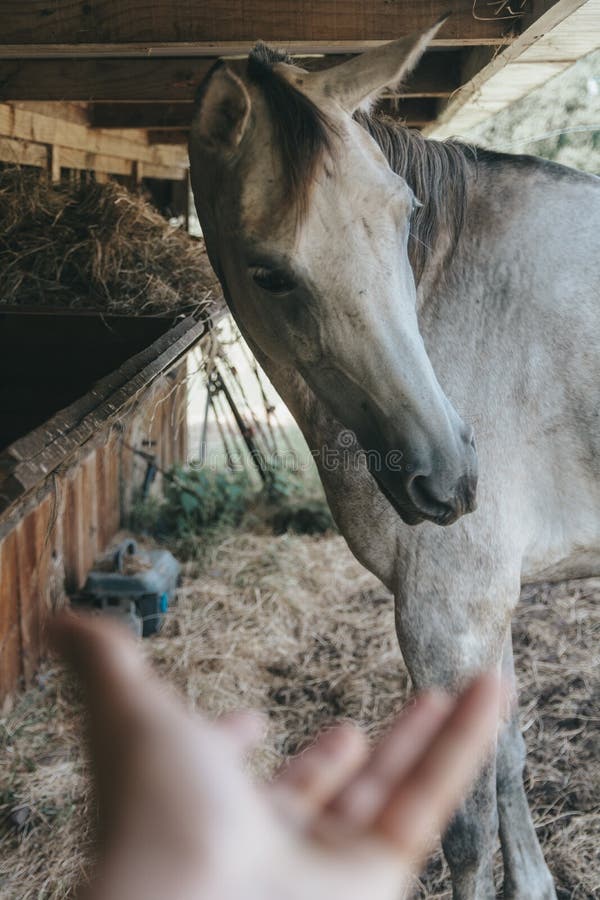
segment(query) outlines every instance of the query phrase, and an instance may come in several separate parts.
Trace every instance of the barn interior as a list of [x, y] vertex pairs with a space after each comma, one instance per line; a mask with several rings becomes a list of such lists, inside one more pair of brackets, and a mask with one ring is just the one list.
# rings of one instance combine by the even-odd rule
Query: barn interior
[[[4, 3], [0, 0], [0, 218], [0, 482], [0, 751], [17, 760], [0, 791], [0, 898], [69, 897], [87, 863], [91, 841], [82, 823], [90, 791], [76, 734], [80, 716], [76, 692], [49, 656], [44, 626], [52, 612], [82, 589], [93, 563], [129, 531], [152, 466], [160, 473], [153, 492], [177, 489], [169, 473], [197, 458], [189, 411], [199, 403], [193, 373], [204, 380], [215, 328], [225, 315], [225, 301], [206, 255], [191, 197], [187, 145], [196, 89], [217, 60], [242, 58], [259, 39], [286, 50], [307, 70], [323, 69], [449, 16], [407, 81], [379, 101], [384, 113], [436, 140], [469, 134], [570, 69], [600, 46], [600, 0], [344, 0], [285, 0], [209, 0], [181, 5], [159, 0]], [[150, 658], [192, 701], [215, 713], [234, 707], [239, 690], [272, 718], [268, 747], [253, 760], [256, 772], [267, 774], [325, 721], [350, 714], [376, 735], [411, 690], [396, 644], [389, 595], [353, 559], [325, 515], [326, 541], [311, 535], [272, 535], [261, 512], [253, 511], [254, 531], [231, 531], [222, 542], [196, 541], [186, 565], [184, 587], [160, 634], [147, 643]], [[600, 623], [592, 602], [600, 587], [591, 583], [529, 591], [518, 626], [526, 724], [536, 741], [529, 783], [547, 854], [553, 854], [560, 900], [589, 900], [597, 895], [599, 802], [585, 770], [596, 780], [594, 714], [588, 698], [594, 686], [593, 645]], [[227, 463], [237, 442], [247, 448], [251, 431], [270, 447], [265, 418], [255, 422], [235, 365], [225, 352], [206, 392], [205, 422], [211, 402]], [[415, 888], [417, 897], [449, 898], [448, 872], [439, 853]], [[246, 420], [239, 421], [225, 391], [209, 394], [222, 374]], [[218, 661], [238, 654], [240, 667], [228, 673]], [[555, 738], [555, 758], [543, 748], [548, 733]], [[261, 644], [260, 635], [271, 631], [274, 645]], [[371, 635], [356, 652], [357, 636]], [[122, 244], [113, 240], [123, 221]], [[300, 453], [295, 436], [289, 453]], [[251, 362], [244, 377], [255, 379]], [[388, 668], [400, 672], [390, 683]], [[327, 629], [339, 636], [330, 644]]]

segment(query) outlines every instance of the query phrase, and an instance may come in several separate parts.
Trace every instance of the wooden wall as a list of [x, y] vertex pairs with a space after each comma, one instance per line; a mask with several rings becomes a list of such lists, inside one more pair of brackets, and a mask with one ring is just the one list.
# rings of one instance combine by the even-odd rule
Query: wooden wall
[[66, 593], [80, 589], [95, 559], [123, 524], [137, 488], [142, 484], [146, 464], [133, 454], [124, 444], [155, 453], [162, 468], [185, 459], [187, 451], [185, 408], [187, 401], [184, 363], [147, 390], [120, 423], [95, 439], [91, 447], [81, 449], [76, 462], [50, 476], [40, 499], [12, 515], [10, 522], [0, 533], [0, 700], [21, 686], [30, 683], [46, 650], [44, 627], [49, 613], [65, 603]]
[[25, 102], [11, 103], [0, 103], [0, 161], [12, 164], [33, 166], [46, 169], [52, 181], [60, 181], [63, 170], [95, 171], [98, 180], [106, 180], [106, 176], [125, 176], [133, 188], [143, 178], [174, 180], [187, 180], [187, 147], [150, 144], [147, 133], [142, 129], [107, 130], [90, 127], [85, 109], [74, 104]]

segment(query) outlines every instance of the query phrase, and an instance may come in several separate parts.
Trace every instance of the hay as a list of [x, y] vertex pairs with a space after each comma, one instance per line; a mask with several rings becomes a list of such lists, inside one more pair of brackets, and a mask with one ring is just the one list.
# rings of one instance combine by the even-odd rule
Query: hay
[[0, 304], [98, 309], [105, 312], [137, 315], [186, 311], [223, 303], [220, 288], [208, 261], [203, 242], [192, 238], [182, 230], [172, 226], [143, 199], [115, 183], [98, 184], [93, 182], [75, 187], [50, 183], [44, 175], [17, 168], [0, 169]]
[[[239, 532], [227, 537], [210, 552], [202, 576], [187, 578], [177, 606], [169, 613], [165, 632], [143, 644], [160, 671], [177, 684], [190, 703], [216, 713], [243, 705], [267, 710], [271, 722], [266, 747], [252, 759], [252, 770], [264, 776], [287, 754], [295, 752], [318, 728], [338, 717], [354, 717], [375, 736], [409, 695], [409, 682], [395, 641], [392, 601], [375, 579], [352, 558], [339, 535], [322, 538], [286, 535], [279, 537]], [[599, 896], [598, 705], [593, 698], [600, 684], [594, 654], [600, 628], [599, 581], [589, 581], [527, 590], [516, 621], [516, 649], [522, 693], [522, 718], [529, 750], [528, 790], [547, 857], [555, 875], [560, 899], [587, 900]], [[31, 689], [0, 721], [0, 756], [5, 774], [0, 801], [0, 898], [26, 900], [71, 897], [73, 883], [85, 867], [89, 843], [87, 817], [90, 801], [82, 758], [76, 692], [58, 667], [47, 670], [38, 688]], [[418, 898], [450, 898], [446, 868], [438, 854], [416, 888]]]

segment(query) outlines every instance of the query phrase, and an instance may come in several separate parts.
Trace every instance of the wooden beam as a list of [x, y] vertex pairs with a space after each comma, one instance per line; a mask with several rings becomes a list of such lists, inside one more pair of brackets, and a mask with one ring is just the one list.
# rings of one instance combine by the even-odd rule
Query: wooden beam
[[[103, 59], [13, 60], [0, 61], [0, 100], [21, 101], [110, 101], [114, 102], [135, 101], [191, 101], [198, 85], [216, 61], [214, 57], [206, 59], [129, 59], [107, 60]], [[445, 50], [428, 52], [404, 85], [402, 93], [407, 96], [448, 96], [459, 87], [461, 62], [460, 51]], [[319, 69], [342, 62], [348, 55], [323, 57], [309, 57], [298, 61], [308, 69]]]
[[187, 169], [187, 155], [180, 147], [149, 146], [144, 134], [142, 141], [137, 134], [129, 140], [121, 134], [88, 128], [77, 123], [67, 122], [27, 110], [0, 103], [0, 135], [10, 138], [52, 145], [131, 160], [138, 159], [153, 166], [158, 166], [183, 169]]
[[94, 100], [114, 101], [139, 100], [191, 100], [197, 86], [209, 70], [214, 60], [203, 59], [188, 61], [156, 60], [152, 59], [142, 60], [70, 60], [52, 60], [0, 61], [0, 100], [71, 100], [89, 101]]
[[[449, 0], [396, 0], [392, 3], [387, 0], [327, 0], [235, 0], [205, 0], [201, 2], [172, 4], [171, 0], [97, 0], [86, 3], [70, 0], [59, 3], [46, 0], [30, 0], [20, 5], [8, 0], [0, 0], [3, 44], [52, 44], [109, 43], [113, 44], [178, 42], [184, 35], [186, 42], [253, 42], [257, 37], [273, 42], [390, 40], [413, 31], [427, 28], [448, 11]], [[454, 0], [452, 17], [442, 27], [439, 37], [461, 42], [503, 39], [514, 25], [514, 19], [476, 19], [472, 14], [472, 0]]]
[[438, 139], [456, 135], [465, 135], [473, 127], [527, 94], [600, 45], [600, 0], [559, 0], [551, 5], [545, 0], [534, 0], [534, 6], [543, 13], [509, 46], [476, 72], [441, 111], [436, 122], [427, 130], [428, 134]]
[[[108, 59], [167, 58], [171, 59], [236, 58], [246, 56], [254, 46], [255, 40], [235, 42], [216, 41], [210, 42], [119, 43], [92, 44], [88, 43], [60, 44], [0, 44], [0, 59], [8, 60], [13, 59]], [[314, 58], [331, 55], [353, 55], [384, 44], [387, 40], [292, 41], [284, 39], [273, 40], [268, 43], [282, 48], [295, 57]], [[497, 37], [489, 38], [457, 38], [436, 36], [430, 43], [430, 49], [457, 49], [479, 45], [492, 47], [511, 43], [517, 32], [511, 30]]]

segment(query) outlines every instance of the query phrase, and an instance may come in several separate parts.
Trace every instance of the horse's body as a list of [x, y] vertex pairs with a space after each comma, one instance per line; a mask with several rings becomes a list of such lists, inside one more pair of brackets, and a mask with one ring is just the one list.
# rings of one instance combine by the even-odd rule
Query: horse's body
[[[268, 234], [276, 217], [265, 225], [264, 202], [257, 199], [277, 177], [272, 164], [233, 165], [229, 171], [239, 201], [230, 235], [221, 225], [197, 162], [212, 156], [197, 156], [201, 127], [196, 123], [190, 152], [198, 207], [212, 258], [234, 312], [271, 380], [291, 409], [314, 452], [332, 511], [353, 552], [395, 595], [398, 638], [416, 688], [437, 684], [453, 689], [477, 670], [501, 663], [512, 679], [510, 620], [523, 582], [600, 575], [600, 305], [597, 292], [600, 281], [600, 180], [543, 161], [424, 143], [420, 137], [365, 123], [384, 150], [388, 161], [425, 205], [415, 244], [399, 223], [398, 256], [408, 251], [418, 282], [414, 303], [418, 330], [439, 385], [422, 362], [420, 341], [405, 345], [404, 325], [399, 331], [396, 359], [421, 373], [416, 386], [386, 358], [395, 348], [378, 329], [387, 316], [384, 282], [367, 301], [384, 313], [327, 309], [314, 327], [302, 325], [296, 332], [297, 356], [278, 352], [265, 325], [264, 341], [246, 310], [238, 272], [228, 249], [257, 203], [262, 213], [251, 234]], [[515, 714], [499, 735], [497, 759], [489, 765], [443, 840], [457, 898], [493, 898], [492, 855], [499, 823], [505, 870], [505, 896], [531, 900], [556, 896], [536, 838], [522, 784], [524, 748]], [[377, 217], [387, 216], [379, 196], [373, 207], [362, 195], [361, 172], [356, 172], [348, 207], [356, 216], [326, 215], [333, 199], [314, 187], [304, 226], [276, 226], [279, 253], [283, 235], [305, 234], [319, 219], [321, 231], [309, 253], [296, 235], [299, 259], [310, 256], [311, 272], [333, 272], [326, 292], [334, 292], [345, 266], [360, 297], [363, 286], [357, 251], [392, 282], [393, 292], [405, 291]], [[361, 417], [370, 403], [393, 421], [400, 406], [399, 430], [412, 428], [417, 437], [402, 446], [407, 465], [401, 479], [366, 462], [358, 441], [348, 448], [348, 425], [358, 434], [362, 445], [389, 452], [390, 431]], [[354, 341], [355, 371], [346, 360], [329, 368], [327, 358], [336, 359], [337, 344], [327, 345], [327, 329], [332, 323], [342, 342]], [[476, 431], [479, 462], [478, 508], [470, 515], [475, 474], [469, 425]], [[364, 357], [372, 353], [376, 373], [371, 385]], [[261, 267], [258, 280], [272, 288], [282, 274], [267, 280]], [[455, 177], [446, 189], [434, 180], [443, 175]], [[261, 123], [259, 105], [247, 141]], [[414, 465], [424, 478], [414, 490]], [[429, 436], [424, 421], [439, 421]], [[427, 210], [429, 192], [439, 197]], [[412, 410], [428, 411], [420, 420]]]

